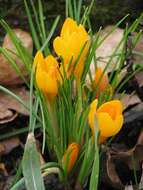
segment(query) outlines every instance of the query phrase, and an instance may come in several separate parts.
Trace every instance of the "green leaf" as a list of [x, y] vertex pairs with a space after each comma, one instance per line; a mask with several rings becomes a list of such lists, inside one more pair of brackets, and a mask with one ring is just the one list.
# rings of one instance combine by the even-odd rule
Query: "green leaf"
[[40, 165], [40, 160], [39, 155], [36, 148], [36, 144], [35, 140], [34, 135], [33, 133], [29, 133], [25, 147], [25, 150], [22, 163], [23, 173], [25, 181], [26, 189], [29, 190], [45, 190], [44, 185], [43, 179], [41, 174]]
[[96, 150], [95, 155], [93, 166], [90, 180], [90, 186], [89, 190], [97, 190], [98, 189], [98, 185], [99, 173], [99, 154], [98, 150]]
[[33, 39], [35, 45], [37, 50], [40, 49], [40, 44], [39, 40], [38, 35], [34, 26], [34, 24], [30, 10], [26, 0], [24, 0], [24, 4], [25, 6], [26, 12], [28, 19], [29, 24], [31, 31]]
[[94, 117], [94, 129], [95, 133], [94, 138], [94, 149], [95, 147], [94, 153], [95, 151], [94, 157], [94, 161], [91, 174], [90, 183], [89, 190], [97, 190], [98, 188], [99, 172], [99, 153], [98, 142], [99, 132], [98, 121], [96, 115]]

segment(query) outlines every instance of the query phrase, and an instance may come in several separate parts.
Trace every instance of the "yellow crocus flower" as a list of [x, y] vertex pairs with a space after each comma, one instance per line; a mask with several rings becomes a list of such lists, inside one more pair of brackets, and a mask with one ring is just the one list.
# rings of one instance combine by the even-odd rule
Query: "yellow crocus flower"
[[34, 63], [36, 66], [36, 82], [39, 89], [45, 94], [47, 98], [51, 100], [52, 99], [56, 96], [58, 92], [58, 88], [59, 72], [58, 67], [59, 67], [58, 63], [55, 58], [51, 55], [50, 55], [45, 58], [44, 58], [42, 53], [39, 51], [38, 51], [34, 59]]
[[[82, 75], [84, 67], [84, 63], [89, 49], [90, 43], [88, 34], [85, 29], [83, 25], [77, 25], [76, 21], [70, 18], [67, 18], [64, 23], [62, 28], [60, 36], [56, 37], [53, 43], [53, 45], [54, 49], [57, 54], [57, 55], [62, 57], [64, 61], [64, 66], [66, 71], [67, 77], [69, 77], [71, 73], [72, 72], [73, 72], [74, 65], [77, 59], [79, 54], [83, 47], [84, 47], [84, 48], [81, 54], [78, 62], [75, 68], [74, 73], [75, 78], [79, 81]], [[68, 65], [70, 62], [71, 61], [69, 68], [68, 69]]]
[[120, 130], [122, 128], [123, 122], [123, 113], [122, 115], [123, 109], [121, 101], [117, 100], [113, 100], [105, 103], [103, 104], [98, 108], [97, 109], [98, 100], [96, 99], [91, 103], [88, 118], [89, 125], [92, 131], [93, 137], [94, 135], [94, 119], [96, 115], [98, 126], [100, 134], [99, 139], [99, 143], [100, 143], [104, 141], [109, 137], [116, 135]]

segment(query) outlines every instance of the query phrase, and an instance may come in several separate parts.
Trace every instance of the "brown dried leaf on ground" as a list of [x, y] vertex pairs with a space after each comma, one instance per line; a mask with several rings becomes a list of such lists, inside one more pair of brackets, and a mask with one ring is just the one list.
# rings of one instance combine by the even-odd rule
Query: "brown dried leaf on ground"
[[0, 163], [0, 189], [3, 190], [5, 185], [5, 180], [8, 176], [8, 173], [6, 169], [4, 164], [2, 163]]
[[107, 154], [107, 160], [106, 165], [107, 163], [106, 168], [107, 166], [106, 170], [107, 169], [106, 173], [107, 171], [107, 178], [106, 178], [109, 184], [110, 184], [114, 187], [118, 187], [118, 189], [122, 189], [124, 186], [121, 181], [116, 171], [115, 166], [115, 165], [109, 152]]
[[2, 105], [4, 104], [0, 104], [0, 124], [8, 123], [8, 122], [12, 121], [16, 118], [18, 114], [17, 113], [12, 111], [13, 110], [9, 110]]
[[[1, 54], [0, 55], [0, 71], [3, 71], [1, 72], [0, 73], [0, 84], [5, 85], [11, 85], [23, 83], [23, 81], [16, 72], [14, 68], [9, 64], [7, 59]], [[7, 33], [4, 39], [4, 41], [2, 47], [8, 49], [15, 53], [12, 53], [11, 54], [12, 57], [15, 61], [18, 66], [19, 66], [21, 73], [22, 74], [26, 77], [27, 75], [27, 71], [26, 73], [25, 67], [22, 63], [22, 62], [19, 57], [15, 54], [13, 54], [16, 53], [16, 50], [10, 38]], [[22, 41], [23, 45], [23, 46], [27, 48], [28, 52], [32, 54], [33, 46], [33, 42], [31, 37], [30, 34], [20, 29], [15, 29], [13, 30], [18, 38]]]
[[[142, 65], [143, 65], [143, 57], [138, 54], [143, 53], [143, 35], [141, 35], [141, 36], [137, 43], [136, 42], [136, 46], [134, 48], [134, 60], [135, 64]], [[132, 34], [133, 37], [137, 35], [136, 34], [135, 32], [133, 33]]]
[[6, 169], [4, 164], [2, 163], [0, 163], [0, 173], [3, 173], [4, 176], [8, 176], [8, 173]]
[[[14, 98], [11, 96], [1, 91], [0, 94], [0, 123], [6, 123], [10, 121], [14, 120], [17, 115], [17, 113], [24, 114], [22, 115], [27, 115], [28, 117], [29, 113], [28, 110], [20, 103]], [[27, 91], [24, 87], [18, 88], [19, 87], [12, 89], [8, 89], [10, 90], [18, 96], [24, 101], [27, 106], [29, 102], [29, 91]]]
[[128, 185], [124, 187], [126, 188], [123, 190], [134, 190], [132, 185]]
[[12, 139], [5, 140], [0, 142], [0, 155], [4, 155], [10, 153], [13, 149], [17, 147], [21, 144], [19, 138], [10, 138]]
[[[137, 173], [137, 171], [141, 171], [142, 167], [143, 159], [143, 131], [142, 131], [139, 136], [136, 145], [132, 148], [128, 150], [125, 150], [125, 148], [122, 148], [121, 145], [115, 146], [113, 145], [111, 148], [107, 149], [105, 162], [104, 166], [105, 165], [106, 176], [105, 177], [106, 183], [110, 184], [112, 187], [122, 190], [120, 189], [124, 189], [123, 186], [124, 188], [125, 181], [123, 182], [121, 177], [121, 173], [120, 176], [117, 170], [117, 167], [119, 163], [124, 166], [125, 170], [126, 170], [125, 172], [127, 173], [127, 167], [129, 171], [130, 172], [135, 170]], [[124, 171], [122, 171], [121, 172], [122, 168], [120, 168], [120, 172], [124, 173]]]
[[[119, 43], [120, 43], [122, 39], [124, 34], [124, 30], [119, 28], [116, 28], [115, 30], [113, 25], [105, 27], [103, 30], [101, 30], [99, 41], [102, 39], [112, 31], [113, 31], [102, 43], [96, 50], [96, 62], [97, 66], [102, 68], [102, 70], [104, 69], [111, 58], [111, 56], [112, 58], [112, 60], [109, 65], [106, 71], [109, 73], [115, 70], [117, 70], [116, 69], [120, 63], [120, 57], [119, 57], [121, 53], [124, 49], [125, 44], [124, 43], [124, 39], [120, 46], [119, 47]], [[143, 65], [143, 60], [141, 55], [138, 54], [143, 53], [143, 35], [142, 35], [135, 46], [133, 50], [133, 61], [135, 65]], [[143, 72], [140, 72], [135, 74], [136, 77], [138, 82], [142, 87], [143, 85]], [[94, 60], [93, 60], [90, 66], [90, 70], [93, 77], [95, 73], [95, 65]], [[120, 81], [127, 73], [127, 69], [126, 67], [121, 71], [120, 76]], [[132, 36], [133, 38], [136, 37], [137, 33], [133, 33]], [[112, 56], [114, 53], [114, 52], [117, 47], [116, 55]], [[86, 79], [89, 81], [89, 78]], [[96, 33], [95, 36], [96, 38]]]
[[[141, 103], [141, 101], [137, 95], [135, 94], [124, 94], [122, 98], [121, 97], [121, 101], [125, 110], [127, 108], [130, 106], [131, 106]], [[117, 96], [116, 94], [116, 97], [120, 97], [119, 93]]]
[[140, 72], [135, 75], [135, 79], [136, 79], [140, 87], [143, 87], [143, 72]]

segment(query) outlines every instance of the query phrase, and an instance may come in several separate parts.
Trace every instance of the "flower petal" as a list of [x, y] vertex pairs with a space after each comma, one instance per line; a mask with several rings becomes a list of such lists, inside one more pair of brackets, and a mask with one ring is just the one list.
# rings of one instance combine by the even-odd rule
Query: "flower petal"
[[69, 35], [77, 30], [77, 24], [73, 19], [69, 18], [67, 18], [64, 23], [61, 31], [61, 37], [65, 37], [65, 36]]
[[55, 96], [56, 96], [58, 90], [57, 81], [55, 80], [54, 79], [52, 76], [50, 76], [44, 71], [40, 69], [37, 69], [36, 74], [36, 78], [37, 84], [39, 88], [40, 89], [46, 94], [54, 97]]
[[97, 113], [98, 125], [101, 137], [102, 136], [107, 137], [114, 136], [118, 130], [116, 127], [118, 127], [112, 119], [108, 113], [100, 112], [102, 113]]
[[118, 116], [117, 116], [115, 121], [113, 122], [115, 122], [116, 130], [116, 134], [121, 130], [123, 123], [123, 119], [124, 121], [123, 116], [124, 115], [120, 115]]
[[32, 63], [36, 66], [38, 65], [36, 64], [43, 62], [44, 58], [42, 53], [40, 52], [42, 51], [37, 51], [37, 52], [34, 58], [34, 63]]
[[53, 46], [56, 53], [60, 56], [64, 53], [65, 45], [64, 47], [64, 42], [61, 37], [56, 37], [53, 42]]
[[103, 104], [98, 108], [97, 113], [104, 112], [109, 114], [114, 121], [117, 116], [122, 114], [123, 108], [121, 101], [117, 100], [111, 100], [113, 101], [107, 102]]
[[88, 119], [89, 125], [92, 131], [92, 135], [94, 136], [94, 119], [96, 112], [98, 101], [96, 98], [90, 105], [90, 110], [88, 115]]

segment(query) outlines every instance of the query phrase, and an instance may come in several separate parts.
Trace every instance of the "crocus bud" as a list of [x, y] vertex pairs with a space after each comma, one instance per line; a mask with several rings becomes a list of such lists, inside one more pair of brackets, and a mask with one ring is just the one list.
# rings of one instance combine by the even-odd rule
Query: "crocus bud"
[[64, 155], [62, 160], [62, 164], [64, 168], [67, 167], [67, 172], [69, 173], [72, 169], [77, 159], [79, 152], [79, 145], [76, 143], [71, 143], [68, 147]]
[[104, 75], [102, 69], [101, 68], [97, 68], [95, 72], [93, 83], [93, 89], [96, 89], [96, 97], [99, 97], [100, 93], [105, 91], [106, 89], [109, 85], [108, 77], [106, 73]]
[[58, 82], [60, 77], [58, 67], [58, 63], [55, 58], [51, 55], [50, 55], [45, 58], [43, 56], [41, 52], [39, 50], [36, 55], [34, 61], [35, 66], [36, 64], [36, 80], [38, 88], [44, 93], [49, 100], [53, 99], [57, 94], [58, 92]]

